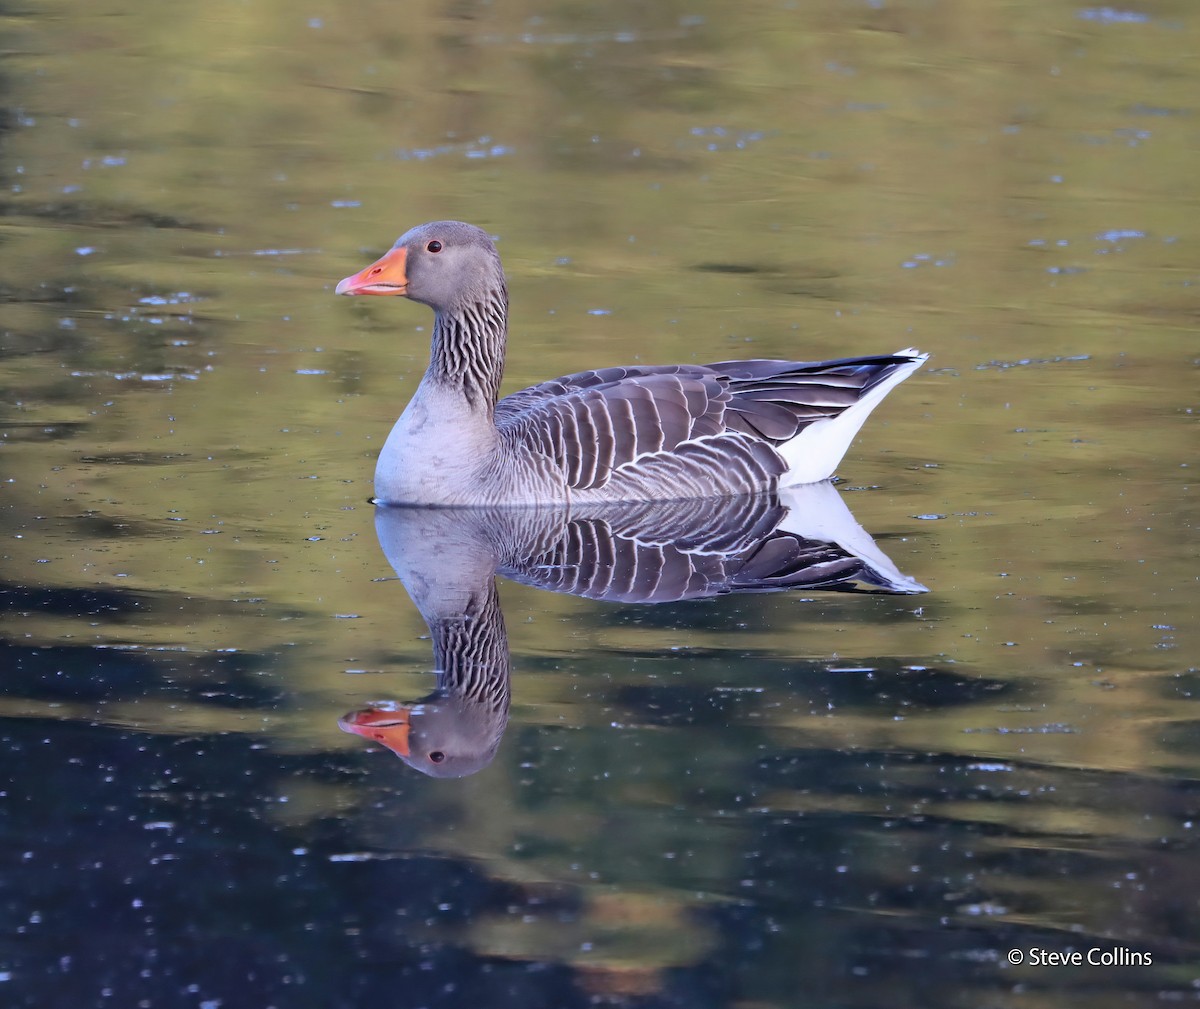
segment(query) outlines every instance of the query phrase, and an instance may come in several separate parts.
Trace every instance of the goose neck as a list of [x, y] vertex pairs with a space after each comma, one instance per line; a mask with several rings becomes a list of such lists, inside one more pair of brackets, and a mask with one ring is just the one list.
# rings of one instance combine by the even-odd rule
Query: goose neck
[[461, 304], [436, 312], [432, 342], [429, 373], [434, 379], [460, 388], [472, 405], [491, 414], [497, 400], [503, 373], [507, 328], [507, 294], [503, 287], [473, 302]]

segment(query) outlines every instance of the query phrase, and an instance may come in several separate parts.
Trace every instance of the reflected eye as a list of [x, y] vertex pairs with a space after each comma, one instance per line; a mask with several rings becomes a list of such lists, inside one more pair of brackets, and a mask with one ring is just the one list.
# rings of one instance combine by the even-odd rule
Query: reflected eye
[[445, 754], [441, 751], [431, 751], [428, 758], [435, 764], [439, 764], [445, 760]]
[[437, 253], [441, 251], [443, 247], [441, 241], [433, 240], [428, 243], [426, 249], [431, 253]]

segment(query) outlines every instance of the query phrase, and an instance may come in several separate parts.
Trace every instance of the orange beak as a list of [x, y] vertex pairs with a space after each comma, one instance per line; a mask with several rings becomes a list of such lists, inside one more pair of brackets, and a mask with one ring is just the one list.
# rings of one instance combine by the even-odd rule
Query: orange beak
[[335, 294], [342, 295], [406, 296], [408, 281], [406, 273], [407, 249], [400, 247], [391, 250], [375, 262], [358, 273], [341, 280], [337, 285]]
[[378, 742], [399, 755], [407, 758], [410, 754], [409, 738], [410, 728], [410, 712], [405, 708], [399, 707], [394, 710], [386, 710], [375, 708], [368, 708], [349, 713], [338, 720], [338, 725], [343, 731], [361, 736]]

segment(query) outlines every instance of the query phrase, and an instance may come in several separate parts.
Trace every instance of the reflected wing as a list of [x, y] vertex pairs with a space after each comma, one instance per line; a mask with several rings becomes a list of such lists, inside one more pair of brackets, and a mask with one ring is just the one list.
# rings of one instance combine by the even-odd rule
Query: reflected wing
[[803, 536], [788, 528], [789, 511], [774, 494], [612, 508], [566, 521], [554, 536], [542, 539], [535, 553], [515, 552], [502, 558], [496, 570], [508, 578], [544, 589], [612, 602], [660, 603], [732, 593], [774, 591], [799, 588], [849, 590], [857, 581], [893, 592], [919, 591], [922, 587], [898, 574], [890, 577], [890, 561], [879, 564], [836, 541]]

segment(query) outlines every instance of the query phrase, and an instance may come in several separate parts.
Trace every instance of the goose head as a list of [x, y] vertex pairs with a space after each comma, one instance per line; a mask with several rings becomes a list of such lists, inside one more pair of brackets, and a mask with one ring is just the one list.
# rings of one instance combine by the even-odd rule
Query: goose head
[[504, 287], [504, 277], [498, 253], [489, 235], [480, 228], [458, 221], [440, 221], [420, 225], [403, 234], [385, 255], [359, 272], [340, 281], [335, 290], [340, 295], [403, 296], [429, 306], [439, 313], [457, 314], [458, 309], [486, 302]]

